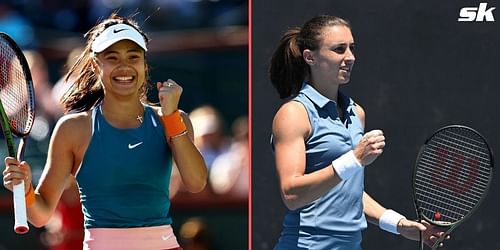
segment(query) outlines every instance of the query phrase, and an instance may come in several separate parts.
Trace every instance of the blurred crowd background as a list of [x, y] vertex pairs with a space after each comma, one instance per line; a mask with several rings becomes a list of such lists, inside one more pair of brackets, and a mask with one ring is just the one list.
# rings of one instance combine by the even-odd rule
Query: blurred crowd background
[[[0, 0], [0, 31], [9, 34], [24, 51], [30, 66], [36, 93], [36, 119], [31, 133], [25, 158], [33, 167], [35, 186], [45, 163], [49, 140], [54, 124], [64, 114], [58, 100], [70, 84], [61, 79], [68, 68], [80, 53], [84, 42], [83, 34], [100, 20], [107, 17], [114, 11], [123, 16], [133, 16], [152, 39], [149, 48], [147, 60], [150, 66], [150, 83], [173, 79], [184, 87], [180, 108], [189, 113], [195, 130], [195, 142], [206, 159], [209, 170], [209, 186], [200, 194], [191, 194], [184, 190], [178, 175], [174, 169], [171, 188], [173, 227], [180, 242], [185, 250], [220, 249], [246, 249], [248, 244], [248, 84], [248, 2], [243, 0], [121, 0]], [[83, 237], [81, 209], [76, 184], [72, 183], [68, 187], [51, 222], [44, 228], [34, 228], [26, 235], [16, 235], [13, 230], [12, 194], [4, 188], [0, 188], [0, 250], [11, 249], [80, 249]], [[1, 158], [7, 155], [4, 144], [0, 142]], [[149, 97], [152, 102], [157, 101], [153, 90]]]

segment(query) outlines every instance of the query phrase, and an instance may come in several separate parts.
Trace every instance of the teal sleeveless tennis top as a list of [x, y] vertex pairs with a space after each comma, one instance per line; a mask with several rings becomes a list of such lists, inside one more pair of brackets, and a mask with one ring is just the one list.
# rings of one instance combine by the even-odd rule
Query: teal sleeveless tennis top
[[172, 166], [172, 154], [167, 144], [162, 123], [151, 107], [145, 106], [143, 123], [138, 128], [122, 129], [112, 127], [105, 119], [102, 114], [101, 105], [92, 110], [92, 137], [76, 176], [80, 192], [85, 228], [122, 228], [156, 226], [171, 224], [172, 220], [169, 214], [170, 201], [169, 196], [169, 188]]
[[[361, 249], [362, 230], [368, 226], [363, 211], [362, 199], [364, 188], [364, 171], [360, 171], [349, 179], [343, 180], [320, 198], [303, 207], [288, 211], [284, 219], [282, 234], [274, 249], [317, 249], [340, 250], [357, 250]], [[302, 103], [306, 110], [312, 130], [309, 138], [305, 141], [306, 151], [306, 159], [305, 174], [311, 173], [320, 169], [331, 166], [331, 162], [348, 151], [353, 150], [364, 134], [364, 128], [354, 109], [356, 104], [351, 98], [339, 92], [338, 99], [345, 115], [345, 122], [340, 119], [336, 109], [336, 103], [319, 93], [306, 82], [299, 93], [293, 100]]]

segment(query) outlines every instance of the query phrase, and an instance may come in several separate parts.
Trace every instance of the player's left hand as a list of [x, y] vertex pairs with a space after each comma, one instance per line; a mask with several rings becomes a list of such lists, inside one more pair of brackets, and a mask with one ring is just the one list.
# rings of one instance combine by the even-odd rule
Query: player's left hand
[[[420, 241], [420, 231], [422, 231], [422, 236], [426, 245], [430, 247], [434, 244], [436, 240], [446, 233], [442, 228], [432, 225], [425, 221], [421, 223], [414, 221], [406, 219], [402, 219], [398, 224], [398, 232], [404, 237], [411, 240]], [[445, 236], [445, 240], [450, 239], [449, 235]], [[439, 243], [439, 247], [443, 247], [443, 242]]]
[[183, 90], [183, 88], [171, 79], [166, 80], [168, 81], [162, 82], [157, 82], [158, 95], [161, 105], [162, 115], [169, 115], [178, 109], [179, 100]]

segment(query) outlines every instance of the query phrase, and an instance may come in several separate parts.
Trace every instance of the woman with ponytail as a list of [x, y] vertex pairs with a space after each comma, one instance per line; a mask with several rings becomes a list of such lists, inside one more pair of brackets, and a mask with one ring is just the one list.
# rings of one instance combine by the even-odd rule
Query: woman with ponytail
[[9, 157], [5, 159], [3, 185], [11, 191], [13, 185], [25, 180], [27, 210], [29, 222], [37, 227], [44, 226], [53, 214], [66, 184], [72, 178], [76, 178], [83, 210], [85, 231], [84, 249], [181, 249], [171, 228], [169, 185], [173, 161], [175, 161], [185, 186], [192, 192], [199, 192], [206, 186], [207, 172], [203, 158], [193, 143], [193, 130], [188, 115], [177, 108], [183, 88], [172, 79], [156, 83], [161, 107], [147, 105], [145, 90], [148, 78], [148, 69], [146, 58], [148, 38], [133, 19], [113, 15], [94, 26], [85, 36], [87, 41], [84, 51], [68, 72], [66, 79], [74, 79], [70, 88], [61, 100], [67, 114], [58, 121], [51, 138], [46, 165], [37, 188], [32, 187], [32, 176], [29, 164]]
[[407, 219], [402, 215], [379, 204], [364, 191], [364, 168], [371, 164], [383, 151], [385, 144], [385, 138], [381, 130], [364, 131], [365, 113], [362, 107], [347, 95], [339, 90], [340, 86], [348, 84], [355, 60], [354, 51], [355, 46], [350, 24], [344, 19], [333, 16], [322, 15], [313, 18], [304, 24], [303, 28], [292, 28], [284, 34], [271, 59], [270, 72], [270, 79], [282, 99], [287, 100], [275, 114], [272, 127], [273, 133], [271, 142], [275, 153], [275, 162], [278, 175], [282, 198], [288, 210], [283, 223], [283, 229], [275, 249], [308, 249], [353, 250], [361, 249], [362, 232], [367, 226], [367, 220], [385, 230], [417, 241], [421, 230], [428, 246], [443, 233], [427, 223], [423, 224]]

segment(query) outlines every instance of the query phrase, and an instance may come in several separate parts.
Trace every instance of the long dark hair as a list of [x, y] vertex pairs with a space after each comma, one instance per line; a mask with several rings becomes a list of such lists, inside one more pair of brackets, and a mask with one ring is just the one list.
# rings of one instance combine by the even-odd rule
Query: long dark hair
[[339, 17], [326, 15], [319, 15], [306, 22], [302, 28], [298, 27], [290, 28], [281, 38], [279, 45], [272, 55], [271, 63], [269, 71], [271, 81], [273, 85], [277, 90], [282, 99], [288, 98], [292, 96], [296, 96], [300, 90], [303, 82], [310, 72], [310, 69], [304, 60], [302, 54], [305, 49], [316, 50], [319, 46], [323, 28], [338, 25], [346, 26], [351, 29], [349, 22]]
[[[62, 104], [66, 113], [71, 112], [76, 112], [87, 111], [101, 103], [104, 98], [104, 91], [99, 74], [98, 68], [93, 66], [94, 55], [91, 49], [92, 43], [98, 35], [110, 26], [123, 23], [129, 25], [137, 30], [144, 37], [146, 44], [150, 41], [146, 34], [142, 31], [137, 23], [130, 17], [120, 17], [117, 13], [113, 13], [106, 19], [102, 21], [89, 30], [84, 36], [87, 40], [85, 48], [73, 66], [72, 65], [65, 77], [65, 81], [71, 83], [71, 86], [61, 99]], [[146, 83], [149, 80], [148, 67], [146, 63], [145, 81], [139, 91], [142, 100], [146, 101], [147, 92]]]

